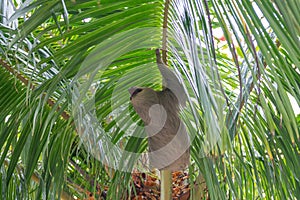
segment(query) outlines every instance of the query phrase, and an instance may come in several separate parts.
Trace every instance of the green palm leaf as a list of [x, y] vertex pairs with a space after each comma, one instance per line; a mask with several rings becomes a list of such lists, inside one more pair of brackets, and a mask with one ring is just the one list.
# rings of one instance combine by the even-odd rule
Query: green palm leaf
[[[131, 169], [140, 166], [139, 155], [147, 150], [147, 140], [140, 137], [144, 134], [139, 119], [129, 104], [127, 89], [135, 85], [160, 88], [161, 78], [154, 62], [154, 49], [167, 46], [167, 62], [184, 84], [188, 97], [188, 105], [180, 112], [191, 138], [192, 163], [189, 169], [191, 198], [204, 198], [207, 194], [212, 199], [293, 199], [300, 196], [299, 121], [300, 88], [299, 81], [300, 51], [299, 6], [297, 1], [192, 1], [188, 0], [158, 1], [132, 0], [112, 1], [34, 1], [28, 4], [13, 5], [1, 0], [0, 54], [0, 110], [0, 183], [1, 194], [3, 199], [84, 198], [91, 194], [100, 197], [105, 186], [109, 184], [108, 199], [121, 199], [135, 192], [131, 184]], [[108, 163], [119, 160], [122, 167], [126, 166], [128, 171], [124, 171], [107, 168]], [[96, 128], [93, 132], [91, 118], [80, 118], [81, 110], [93, 117]], [[108, 140], [117, 150], [109, 151]], [[200, 180], [205, 180], [205, 184], [195, 185]], [[74, 110], [74, 106], [85, 108]]]

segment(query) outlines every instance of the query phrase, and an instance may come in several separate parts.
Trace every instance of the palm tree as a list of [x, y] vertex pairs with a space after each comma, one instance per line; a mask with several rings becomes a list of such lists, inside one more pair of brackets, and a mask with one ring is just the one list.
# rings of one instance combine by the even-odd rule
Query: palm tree
[[177, 0], [169, 1], [121, 0], [83, 1], [79, 0], [65, 1], [14, 1], [2, 0], [1, 5], [0, 56], [0, 131], [0, 190], [3, 199], [69, 199], [94, 197], [99, 198], [107, 185], [107, 199], [125, 199], [138, 192], [132, 187], [131, 170], [141, 167], [140, 155], [147, 150], [147, 143], [140, 120], [130, 105], [127, 89], [135, 84], [160, 89], [161, 78], [154, 62], [155, 56], [154, 51], [158, 46], [164, 50], [164, 59], [184, 84], [188, 97], [188, 102], [181, 114], [191, 138], [191, 165], [188, 170], [191, 199], [295, 199], [300, 196], [300, 147], [299, 132], [300, 76], [300, 6], [297, 0], [253, 0], [223, 1]]

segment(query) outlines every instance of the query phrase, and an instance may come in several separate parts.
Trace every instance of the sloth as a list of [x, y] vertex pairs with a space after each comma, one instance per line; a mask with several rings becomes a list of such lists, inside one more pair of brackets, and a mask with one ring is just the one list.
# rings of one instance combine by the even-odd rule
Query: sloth
[[179, 116], [180, 106], [185, 107], [186, 97], [185, 92], [183, 87], [176, 76], [162, 61], [159, 49], [156, 49], [156, 62], [162, 76], [163, 84], [163, 89], [160, 91], [156, 91], [151, 88], [139, 87], [133, 87], [129, 89], [130, 96], [130, 100], [136, 113], [138, 114], [144, 123], [148, 139], [149, 154], [150, 166], [162, 170], [176, 171], [185, 169], [189, 163], [190, 154], [189, 145], [189, 137], [185, 127]]

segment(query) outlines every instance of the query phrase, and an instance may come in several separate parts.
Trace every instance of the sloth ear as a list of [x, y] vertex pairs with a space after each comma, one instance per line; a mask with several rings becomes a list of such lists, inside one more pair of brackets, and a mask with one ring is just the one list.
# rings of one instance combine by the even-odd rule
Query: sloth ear
[[177, 97], [178, 101], [182, 107], [185, 107], [187, 98], [183, 85], [181, 83], [178, 78], [171, 69], [168, 68], [163, 62], [161, 58], [160, 50], [158, 49], [156, 49], [156, 61], [159, 69], [162, 76], [163, 82], [162, 81], [163, 86], [163, 90], [167, 88], [171, 90], [173, 94]]

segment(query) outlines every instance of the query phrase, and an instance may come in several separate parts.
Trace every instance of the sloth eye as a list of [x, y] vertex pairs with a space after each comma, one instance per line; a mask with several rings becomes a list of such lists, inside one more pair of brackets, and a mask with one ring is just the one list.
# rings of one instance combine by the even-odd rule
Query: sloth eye
[[133, 92], [132, 96], [135, 96], [136, 95], [144, 89], [138, 88]]
[[[144, 90], [141, 88], [130, 88], [129, 91], [131, 95], [130, 98], [131, 101], [132, 99], [132, 98], [142, 91]], [[133, 91], [131, 90], [136, 89]]]
[[144, 89], [138, 88], [131, 94], [130, 100], [132, 100], [133, 97], [143, 90]]

